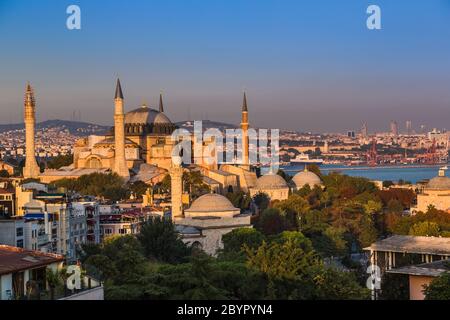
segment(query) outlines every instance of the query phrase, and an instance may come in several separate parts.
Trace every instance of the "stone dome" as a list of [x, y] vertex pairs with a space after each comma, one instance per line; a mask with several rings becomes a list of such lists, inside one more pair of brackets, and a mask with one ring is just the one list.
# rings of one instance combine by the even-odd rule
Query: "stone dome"
[[257, 179], [256, 184], [256, 188], [264, 190], [265, 189], [281, 189], [288, 188], [288, 186], [285, 180], [280, 176], [276, 174], [267, 174]]
[[234, 207], [232, 203], [225, 197], [221, 195], [217, 194], [207, 194], [200, 197], [194, 201], [189, 209], [185, 210], [185, 212], [201, 212], [205, 213], [214, 212], [240, 211], [240, 209]]
[[305, 185], [309, 185], [312, 189], [314, 186], [318, 186], [322, 185], [321, 179], [314, 173], [309, 171], [304, 171], [297, 173], [293, 178], [293, 182], [297, 188], [298, 189], [302, 189]]
[[426, 186], [427, 189], [442, 190], [450, 190], [450, 178], [443, 176], [437, 176], [439, 177], [432, 178], [428, 183]]

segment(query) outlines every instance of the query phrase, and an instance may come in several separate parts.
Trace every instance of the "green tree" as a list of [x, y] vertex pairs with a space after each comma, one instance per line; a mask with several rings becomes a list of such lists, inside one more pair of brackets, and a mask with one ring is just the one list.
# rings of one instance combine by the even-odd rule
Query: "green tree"
[[144, 250], [146, 257], [169, 263], [178, 263], [184, 261], [190, 252], [189, 248], [184, 244], [175, 230], [175, 226], [171, 220], [157, 217], [150, 220], [142, 226], [141, 231], [137, 238], [140, 242]]
[[381, 203], [377, 201], [370, 200], [365, 204], [364, 205], [364, 211], [368, 214], [372, 214], [379, 213], [382, 209], [382, 205]]
[[421, 236], [438, 237], [440, 234], [440, 229], [438, 224], [434, 222], [425, 221], [423, 222], [419, 222], [413, 225], [412, 226], [409, 231], [409, 235], [416, 236]]
[[150, 186], [141, 181], [136, 181], [136, 182], [129, 184], [128, 187], [129, 191], [130, 191], [134, 194], [137, 199], [141, 198], [146, 192], [149, 187]]
[[48, 268], [46, 270], [46, 278], [47, 284], [49, 288], [50, 294], [50, 300], [55, 300], [55, 296], [57, 292], [57, 291], [63, 284], [61, 272], [57, 270], [53, 271], [52, 269]]
[[189, 194], [192, 200], [193, 200], [205, 194], [210, 193], [210, 187], [203, 181], [203, 177], [200, 171], [190, 171], [188, 172], [184, 172], [183, 175], [183, 179], [184, 189], [189, 192]]
[[280, 201], [274, 205], [274, 209], [275, 208], [279, 209], [284, 212], [286, 216], [293, 216], [294, 222], [296, 226], [300, 226], [302, 217], [303, 217], [308, 213], [311, 208], [307, 200], [306, 200], [301, 196], [297, 194], [291, 194], [287, 200]]
[[262, 212], [268, 208], [270, 203], [270, 200], [267, 194], [260, 192], [258, 194], [254, 195], [253, 200], [253, 201], [258, 208], [259, 208], [260, 212]]
[[279, 169], [277, 173], [277, 175], [281, 176], [286, 182], [290, 182], [291, 181], [293, 177], [286, 173], [284, 170], [280, 169]]
[[278, 209], [273, 208], [271, 209], [266, 209], [260, 216], [256, 224], [256, 228], [265, 235], [275, 235], [287, 230], [288, 224], [285, 217], [281, 213]]
[[240, 257], [243, 250], [244, 245], [249, 248], [256, 248], [261, 245], [265, 238], [263, 234], [257, 230], [252, 228], [238, 228], [222, 236], [223, 248], [221, 254], [229, 256], [232, 255]]
[[326, 268], [314, 278], [315, 288], [312, 299], [325, 300], [368, 300], [370, 297], [370, 290], [361, 286], [357, 280], [354, 273], [346, 272], [341, 272], [332, 268]]
[[450, 301], [450, 273], [447, 272], [434, 279], [429, 285], [424, 287], [425, 300], [443, 300]]
[[102, 245], [101, 255], [103, 255], [109, 258], [109, 260], [113, 262], [113, 266], [107, 266], [107, 269], [101, 269], [99, 264], [94, 267], [98, 268], [98, 272], [104, 275], [113, 274], [111, 270], [116, 270], [118, 271], [117, 275], [111, 280], [116, 284], [120, 285], [123, 284], [139, 282], [140, 279], [145, 275], [146, 269], [146, 260], [143, 254], [143, 249], [139, 241], [134, 236], [128, 235], [123, 236], [116, 236], [105, 239]]
[[69, 192], [77, 192], [86, 195], [91, 195], [107, 199], [113, 201], [118, 201], [127, 198], [127, 190], [125, 187], [123, 179], [115, 173], [110, 173], [106, 174], [100, 173], [92, 173], [94, 174], [84, 175], [77, 179], [62, 179], [54, 182], [54, 187], [59, 188], [64, 188]]
[[236, 191], [232, 192], [227, 192], [226, 196], [236, 208], [240, 208], [242, 213], [243, 212], [249, 208], [251, 202], [251, 198], [249, 194], [242, 191]]
[[306, 275], [311, 268], [322, 265], [315, 252], [311, 250], [305, 251], [299, 244], [295, 238], [288, 238], [286, 241], [269, 243], [265, 241], [263, 243], [259, 248], [254, 249], [244, 246], [248, 258], [247, 263], [249, 267], [254, 268], [267, 275], [269, 279], [282, 278], [292, 279], [298, 276]]
[[74, 154], [70, 154], [66, 155], [60, 155], [51, 159], [51, 160], [47, 162], [47, 167], [50, 169], [59, 169], [62, 167], [68, 166], [72, 164], [74, 162], [73, 155]]

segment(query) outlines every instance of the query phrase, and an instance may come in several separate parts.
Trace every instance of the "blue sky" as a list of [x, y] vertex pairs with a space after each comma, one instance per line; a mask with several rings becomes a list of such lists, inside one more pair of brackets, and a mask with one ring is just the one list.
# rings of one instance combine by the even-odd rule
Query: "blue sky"
[[[397, 120], [401, 127], [410, 118], [416, 128], [423, 123], [429, 127], [450, 128], [450, 0], [444, 0], [372, 0], [314, 0], [132, 0], [128, 1], [76, 0], [0, 0], [0, 123], [21, 122], [23, 91], [27, 79], [36, 87], [39, 120], [59, 118], [70, 119], [75, 109], [81, 111], [82, 120], [106, 124], [112, 123], [112, 99], [116, 75], [120, 75], [124, 89], [127, 111], [136, 108], [145, 101], [155, 106], [160, 89], [165, 90], [166, 112], [173, 121], [205, 118], [228, 122], [238, 122], [243, 89], [247, 89], [252, 123], [256, 126], [318, 131], [341, 131], [359, 128], [363, 120], [368, 122], [370, 131], [387, 129], [391, 119]], [[382, 11], [382, 31], [369, 31], [366, 27], [366, 10], [369, 4], [378, 4]], [[71, 4], [80, 5], [82, 12], [82, 31], [69, 31], [66, 27], [66, 8]]]

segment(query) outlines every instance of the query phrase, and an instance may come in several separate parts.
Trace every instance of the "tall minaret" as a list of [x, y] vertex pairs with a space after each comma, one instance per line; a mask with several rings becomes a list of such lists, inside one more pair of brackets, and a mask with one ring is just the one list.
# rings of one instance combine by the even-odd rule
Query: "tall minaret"
[[115, 153], [114, 170], [117, 174], [123, 178], [128, 181], [129, 179], [129, 169], [128, 169], [125, 157], [125, 137], [124, 120], [125, 116], [124, 111], [124, 99], [121, 86], [119, 78], [117, 80], [116, 90], [115, 97], [115, 107], [114, 122], [115, 126], [114, 130], [115, 142]]
[[248, 169], [249, 169], [249, 142], [248, 131], [249, 127], [248, 118], [248, 110], [246, 93], [244, 92], [243, 104], [242, 109], [242, 118], [241, 127], [243, 136], [242, 139], [242, 154], [243, 152], [242, 159], [242, 166]]
[[32, 87], [28, 82], [26, 89], [24, 103], [24, 117], [26, 136], [25, 138], [26, 142], [26, 159], [25, 166], [23, 170], [23, 174], [24, 178], [38, 178], [40, 173], [40, 169], [37, 163], [35, 156], [35, 126], [36, 122], [35, 113], [35, 102], [34, 93]]
[[162, 92], [161, 90], [160, 95], [159, 108], [159, 112], [161, 113], [165, 113], [164, 112], [163, 97]]
[[180, 156], [172, 156], [172, 164], [169, 172], [171, 179], [171, 195], [172, 217], [173, 222], [178, 218], [183, 218], [183, 209], [182, 200], [183, 188], [182, 184], [183, 168], [181, 164], [182, 160]]

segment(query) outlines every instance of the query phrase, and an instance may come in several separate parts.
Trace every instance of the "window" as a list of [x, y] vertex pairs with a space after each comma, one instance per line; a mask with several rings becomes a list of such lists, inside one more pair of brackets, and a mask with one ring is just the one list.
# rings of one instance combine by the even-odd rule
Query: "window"
[[17, 228], [16, 231], [16, 236], [18, 237], [22, 237], [23, 235], [23, 228]]
[[18, 240], [16, 244], [16, 247], [20, 248], [24, 248], [24, 241], [22, 240]]

